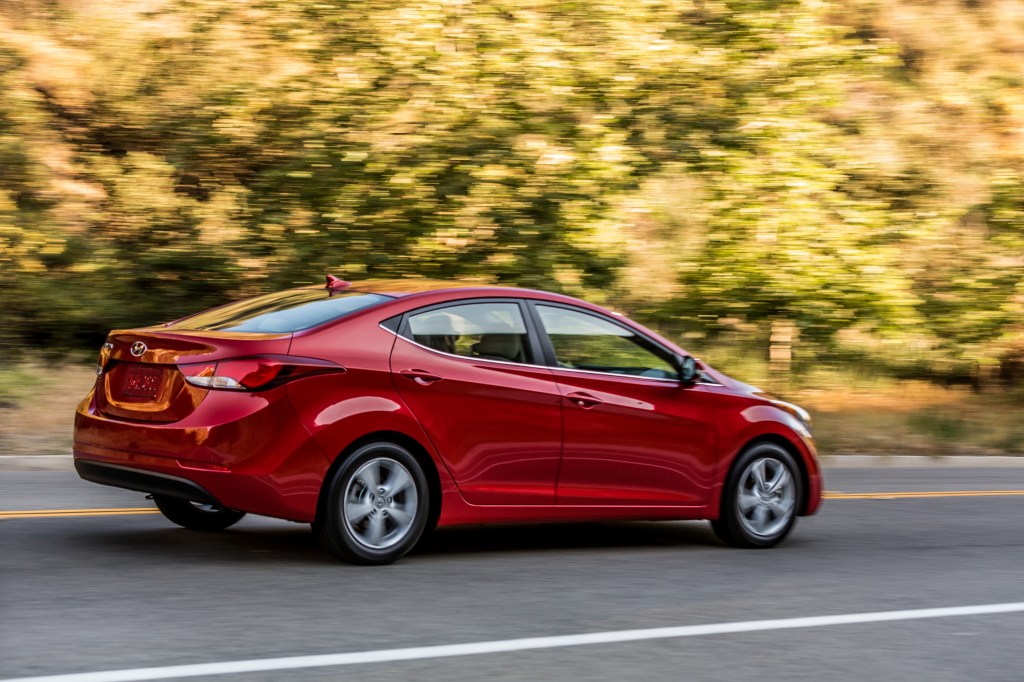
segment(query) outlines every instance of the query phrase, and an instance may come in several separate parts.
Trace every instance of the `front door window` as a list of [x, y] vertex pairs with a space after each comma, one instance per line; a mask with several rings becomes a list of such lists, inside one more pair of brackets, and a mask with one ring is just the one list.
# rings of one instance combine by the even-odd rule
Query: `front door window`
[[666, 353], [628, 329], [596, 316], [552, 306], [538, 305], [537, 311], [554, 350], [559, 367], [617, 374], [666, 379], [677, 379], [677, 373]]

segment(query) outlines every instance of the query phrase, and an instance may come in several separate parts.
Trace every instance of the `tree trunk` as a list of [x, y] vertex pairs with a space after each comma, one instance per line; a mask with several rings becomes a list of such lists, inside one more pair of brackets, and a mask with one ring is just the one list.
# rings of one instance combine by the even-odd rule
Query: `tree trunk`
[[796, 328], [792, 321], [784, 319], [776, 319], [771, 322], [770, 348], [769, 352], [770, 370], [773, 376], [788, 376], [791, 370], [792, 360], [792, 349], [796, 339]]

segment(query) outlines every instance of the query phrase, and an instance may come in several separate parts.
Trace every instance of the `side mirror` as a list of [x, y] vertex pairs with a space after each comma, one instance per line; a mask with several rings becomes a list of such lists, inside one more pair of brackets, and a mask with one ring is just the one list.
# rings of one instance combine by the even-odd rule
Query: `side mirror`
[[681, 384], [686, 385], [691, 384], [696, 380], [698, 373], [696, 360], [691, 356], [687, 355], [685, 356], [680, 356], [676, 358], [677, 370]]

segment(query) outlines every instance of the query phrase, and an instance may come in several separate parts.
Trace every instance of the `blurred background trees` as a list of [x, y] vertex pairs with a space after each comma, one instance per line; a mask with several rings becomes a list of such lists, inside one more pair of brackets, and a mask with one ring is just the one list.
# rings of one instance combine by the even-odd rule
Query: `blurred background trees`
[[613, 304], [707, 352], [728, 346], [769, 357], [773, 334], [796, 370], [825, 362], [871, 362], [894, 374], [986, 382], [1024, 380], [1024, 3], [1008, 0], [680, 1], [472, 0], [4, 0], [0, 16], [0, 348], [94, 349], [109, 329], [163, 321], [237, 297], [319, 280], [325, 269], [348, 278], [409, 276], [462, 277], [555, 289]]

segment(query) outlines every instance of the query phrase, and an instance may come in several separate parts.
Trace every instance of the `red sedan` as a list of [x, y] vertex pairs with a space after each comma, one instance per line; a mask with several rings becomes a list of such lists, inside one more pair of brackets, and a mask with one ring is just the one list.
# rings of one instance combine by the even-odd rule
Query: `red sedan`
[[789, 534], [797, 516], [813, 514], [821, 502], [821, 480], [807, 414], [799, 407], [773, 399], [698, 362], [668, 340], [622, 316], [577, 299], [539, 291], [412, 280], [350, 284], [329, 276], [327, 286], [294, 289], [233, 303], [160, 326], [112, 332], [99, 355], [96, 386], [76, 410], [74, 462], [82, 479], [149, 493], [172, 522], [195, 530], [223, 530], [249, 513], [311, 523], [322, 545], [336, 556], [363, 564], [389, 563], [408, 553], [433, 527], [463, 524], [628, 519], [709, 519], [722, 541], [740, 547], [772, 547]]

